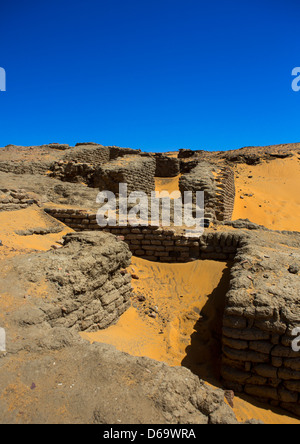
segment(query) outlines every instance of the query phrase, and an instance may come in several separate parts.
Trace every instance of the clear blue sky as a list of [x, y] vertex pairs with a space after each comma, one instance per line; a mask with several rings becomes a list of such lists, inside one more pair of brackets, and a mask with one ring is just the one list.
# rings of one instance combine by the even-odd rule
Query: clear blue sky
[[53, 142], [73, 144], [84, 141], [89, 141], [153, 151], [162, 151], [183, 148], [218, 150], [238, 148], [243, 146], [275, 144], [300, 141], [300, 93], [291, 91], [292, 69], [300, 64], [300, 4], [299, 0], [97, 0], [14, 0], [2, 1], [0, 20], [0, 66], [7, 70], [7, 92], [0, 92], [0, 144], [35, 145]]

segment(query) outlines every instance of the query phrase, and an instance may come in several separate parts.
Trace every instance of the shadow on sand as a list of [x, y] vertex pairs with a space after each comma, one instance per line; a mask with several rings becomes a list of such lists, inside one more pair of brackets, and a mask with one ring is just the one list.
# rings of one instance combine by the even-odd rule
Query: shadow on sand
[[186, 355], [181, 364], [181, 365], [190, 369], [195, 374], [206, 381], [214, 385], [220, 386], [220, 373], [221, 365], [222, 345], [221, 341], [222, 335], [222, 330], [223, 316], [225, 305], [225, 296], [229, 289], [230, 277], [230, 264], [228, 264], [217, 287], [209, 296], [207, 302], [200, 313], [200, 317], [194, 327], [195, 332], [191, 336], [191, 343], [186, 349]]
[[[186, 349], [186, 355], [181, 364], [183, 366], [189, 369], [200, 378], [216, 387], [223, 388], [221, 381], [222, 341], [222, 333], [223, 317], [225, 306], [225, 297], [230, 285], [230, 270], [231, 264], [229, 263], [224, 271], [221, 279], [218, 285], [208, 298], [207, 302], [201, 311], [200, 316], [194, 327], [195, 332], [191, 336], [191, 344]], [[297, 417], [290, 412], [285, 411], [280, 408], [261, 402], [245, 394], [238, 394], [238, 397], [255, 407], [286, 417], [287, 416], [299, 420]]]

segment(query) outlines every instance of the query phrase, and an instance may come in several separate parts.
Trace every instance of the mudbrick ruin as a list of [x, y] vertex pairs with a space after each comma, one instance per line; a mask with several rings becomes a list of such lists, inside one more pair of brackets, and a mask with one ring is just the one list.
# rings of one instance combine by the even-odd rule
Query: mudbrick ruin
[[[300, 351], [293, 351], [294, 329], [300, 327], [299, 231], [269, 227], [249, 217], [235, 220], [233, 216], [238, 204], [245, 210], [252, 197], [249, 193], [241, 193], [237, 184], [243, 169], [247, 169], [247, 180], [251, 181], [255, 168], [292, 160], [299, 166], [300, 144], [253, 148], [222, 152], [182, 150], [163, 154], [89, 143], [81, 143], [74, 146], [51, 144], [35, 147], [8, 146], [0, 150], [0, 195], [1, 243], [0, 326], [6, 331], [6, 348], [0, 352], [0, 423], [64, 422], [95, 423], [229, 424], [262, 422], [261, 418], [252, 416], [242, 422], [233, 408], [237, 396], [263, 403], [266, 409], [277, 409], [297, 421], [300, 417]], [[208, 261], [223, 263], [226, 270], [218, 314], [214, 322], [207, 323], [208, 334], [214, 337], [217, 379], [210, 386], [190, 365], [172, 366], [145, 355], [141, 356], [123, 352], [111, 345], [95, 341], [89, 343], [82, 335], [104, 330], [115, 325], [130, 308], [142, 303], [146, 305], [137, 308], [154, 323], [161, 322], [159, 308], [147, 307], [147, 296], [135, 292], [134, 282], [139, 280], [138, 272], [129, 271], [133, 258], [151, 263], [179, 267], [185, 264]], [[142, 191], [148, 195], [171, 182], [178, 191], [204, 191], [204, 234], [198, 237], [189, 236], [184, 227], [152, 225], [100, 227], [97, 222], [97, 193], [106, 190], [118, 194], [119, 183], [126, 183], [129, 191]], [[195, 324], [205, 321], [205, 311], [197, 310]]]

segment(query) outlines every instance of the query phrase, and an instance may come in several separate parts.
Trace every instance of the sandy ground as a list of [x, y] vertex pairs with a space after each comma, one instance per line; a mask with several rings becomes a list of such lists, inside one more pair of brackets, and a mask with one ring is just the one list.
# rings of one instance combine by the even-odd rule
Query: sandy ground
[[176, 176], [178, 177], [168, 178], [155, 178], [155, 189], [156, 193], [159, 193], [161, 197], [162, 197], [168, 194], [166, 193], [172, 194], [171, 198], [175, 198], [180, 197], [179, 186], [179, 180], [180, 176]]
[[[213, 322], [218, 310], [221, 304], [214, 292], [223, 278], [227, 268], [225, 263], [210, 261], [197, 261], [185, 264], [159, 264], [134, 257], [129, 271], [138, 276], [139, 280], [133, 279], [133, 285], [136, 296], [133, 302], [133, 307], [124, 314], [118, 323], [104, 331], [81, 334], [92, 341], [106, 342], [116, 346], [119, 350], [139, 356], [147, 356], [167, 363], [174, 366], [189, 363], [198, 368], [198, 373], [203, 373], [203, 368], [205, 363], [212, 360], [213, 356], [207, 356], [208, 350], [214, 348], [214, 339], [209, 336], [193, 342], [192, 335], [201, 328], [204, 330], [209, 321]], [[209, 300], [209, 295], [213, 295], [209, 305], [214, 309], [205, 308]], [[200, 312], [202, 315], [204, 326], [199, 325]], [[143, 297], [146, 301], [138, 301], [139, 296]], [[196, 354], [199, 359], [195, 359]]]
[[[217, 384], [220, 351], [219, 347], [220, 321], [229, 277], [228, 264], [211, 261], [197, 261], [186, 264], [158, 264], [134, 258], [129, 271], [139, 278], [133, 280], [134, 292], [133, 305], [121, 318], [117, 324], [104, 331], [81, 335], [91, 342], [101, 342], [111, 344], [118, 349], [136, 356], [146, 356], [167, 363], [172, 366], [183, 365], [187, 367], [211, 384]], [[245, 218], [273, 229], [300, 230], [299, 206], [300, 167], [297, 155], [292, 158], [279, 159], [253, 166], [242, 164], [235, 165], [237, 196], [233, 219]], [[31, 207], [25, 210], [0, 213], [0, 239], [3, 244], [0, 250], [0, 260], [14, 255], [27, 253], [33, 250], [48, 250], [68, 232], [73, 231], [58, 222], [56, 223], [38, 207]], [[283, 412], [252, 401], [248, 398], [243, 399], [236, 397], [234, 401], [234, 409], [238, 419], [242, 421], [253, 418], [260, 419], [268, 424], [300, 424], [300, 420], [292, 419]], [[156, 190], [172, 192], [178, 190], [178, 178], [156, 180]], [[18, 235], [16, 231], [37, 228], [47, 228], [60, 225], [61, 231], [42, 235]], [[5, 298], [0, 298], [0, 304], [5, 302]], [[1, 311], [6, 309], [1, 305]]]
[[[4, 212], [0, 212], [0, 239], [3, 245], [0, 249], [0, 259], [22, 253], [28, 253], [34, 250], [38, 250], [47, 251], [68, 232], [74, 231], [61, 223], [48, 216], [43, 210], [35, 206], [32, 206], [25, 209], [17, 211]], [[44, 229], [54, 228], [59, 231], [56, 233], [37, 234], [25, 235], [16, 234], [20, 231], [25, 231], [31, 229]]]
[[[146, 300], [142, 302], [134, 301], [134, 305], [122, 316], [117, 324], [110, 327], [106, 330], [93, 333], [81, 333], [82, 337], [92, 342], [99, 342], [113, 345], [119, 350], [135, 356], [145, 356], [167, 363], [172, 366], [184, 365], [213, 385], [217, 386], [220, 350], [218, 341], [220, 314], [223, 308], [224, 296], [228, 282], [228, 268], [225, 263], [210, 261], [196, 261], [191, 263], [174, 265], [153, 263], [134, 257], [129, 270], [138, 276], [139, 280], [133, 280], [135, 293], [146, 296]], [[288, 416], [280, 409], [271, 408], [267, 405], [255, 402], [248, 397], [243, 398], [235, 397], [234, 402], [234, 411], [239, 421], [245, 421], [253, 418], [261, 420], [267, 424], [300, 424], [300, 420]], [[150, 306], [157, 310], [156, 317], [152, 319], [145, 313]]]
[[[142, 302], [136, 297], [132, 308], [122, 316], [119, 322], [105, 331], [82, 335], [91, 342], [105, 342], [113, 345], [120, 350], [138, 356], [145, 356], [165, 362], [172, 366], [181, 365], [187, 366], [196, 374], [213, 384], [217, 384], [219, 364], [218, 358], [220, 354], [218, 338], [220, 331], [220, 319], [229, 278], [227, 264], [210, 261], [197, 261], [186, 264], [158, 264], [145, 261], [134, 257], [129, 271], [140, 278], [133, 281], [135, 293], [146, 298]], [[253, 166], [242, 164], [236, 165], [236, 181], [237, 195], [233, 219], [246, 218], [272, 229], [287, 230], [300, 230], [299, 208], [300, 202], [298, 191], [300, 184], [300, 166], [296, 155], [292, 158], [279, 159]], [[268, 424], [300, 424], [298, 420], [286, 416], [284, 412], [253, 401], [246, 397], [242, 398], [235, 397], [235, 412], [239, 420], [243, 421], [253, 418], [260, 419]], [[172, 193], [178, 190], [179, 177], [174, 178], [156, 178], [156, 191]]]
[[300, 231], [300, 162], [296, 154], [291, 158], [266, 161], [258, 165], [250, 166], [243, 164], [238, 164], [235, 166], [236, 178], [236, 190], [237, 194], [235, 202], [235, 207], [233, 215], [233, 220], [241, 218], [247, 218], [254, 222], [265, 226], [270, 229], [279, 230]]

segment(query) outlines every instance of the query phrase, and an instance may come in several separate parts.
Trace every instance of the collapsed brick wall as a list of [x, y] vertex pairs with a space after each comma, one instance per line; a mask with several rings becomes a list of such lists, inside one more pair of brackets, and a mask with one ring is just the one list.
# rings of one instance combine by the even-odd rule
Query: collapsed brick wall
[[39, 205], [40, 203], [36, 196], [32, 193], [28, 193], [22, 189], [14, 189], [0, 188], [0, 211], [13, 211], [27, 208], [29, 206], [35, 204]]
[[8, 145], [4, 148], [1, 148], [1, 155], [0, 170], [1, 172], [18, 174], [38, 174], [43, 175], [48, 172], [53, 161], [58, 160], [64, 155], [62, 146], [58, 144], [49, 144], [51, 145], [33, 146], [26, 146], [28, 147], [20, 146]]
[[149, 195], [155, 190], [155, 182], [154, 178], [156, 165], [154, 158], [147, 156], [143, 157], [139, 156], [128, 155], [117, 159], [105, 165], [96, 167], [93, 182], [93, 186], [101, 191], [107, 190], [112, 192], [117, 196], [119, 193], [119, 183], [127, 183], [128, 194], [134, 191], [141, 191]]
[[217, 171], [217, 167], [213, 165], [206, 162], [201, 162], [196, 165], [191, 171], [187, 173], [182, 175], [179, 180], [179, 189], [182, 195], [184, 201], [184, 192], [193, 192], [193, 200], [194, 206], [196, 203], [196, 191], [204, 191], [205, 217], [212, 221], [216, 220], [216, 210], [218, 201], [217, 196], [218, 191], [217, 184], [215, 180], [215, 175]]
[[[117, 321], [120, 316], [131, 306], [130, 297], [132, 291], [131, 282], [131, 275], [124, 269], [130, 265], [131, 254], [126, 244], [118, 241], [115, 237], [103, 232], [92, 233], [71, 233], [63, 237], [65, 247], [32, 257], [30, 266], [28, 263], [28, 275], [32, 281], [36, 274], [38, 279], [45, 275], [48, 285], [49, 298], [40, 300], [37, 304], [39, 311], [33, 312], [35, 321], [31, 321], [32, 324], [45, 323], [53, 328], [67, 327], [73, 331], [93, 331], [106, 328]], [[22, 317], [20, 312], [20, 319], [25, 319], [25, 313]]]
[[156, 167], [155, 176], [158, 177], [175, 177], [179, 175], [180, 173], [180, 161], [176, 158], [169, 157], [164, 155], [160, 153], [156, 153], [158, 154], [155, 154], [156, 163]]
[[77, 183], [82, 182], [92, 187], [94, 173], [97, 166], [109, 162], [110, 158], [110, 151], [109, 147], [106, 147], [92, 143], [83, 144], [79, 143], [73, 148], [69, 149], [62, 159], [57, 160], [50, 165], [49, 170], [51, 171], [50, 176], [58, 179], [62, 181]]
[[95, 170], [95, 167], [89, 164], [85, 163], [81, 163], [73, 161], [64, 161], [60, 160], [62, 161], [55, 162], [51, 165], [50, 169], [51, 173], [49, 175], [54, 178], [58, 179], [65, 182], [82, 183], [89, 185], [93, 184], [93, 178]]

